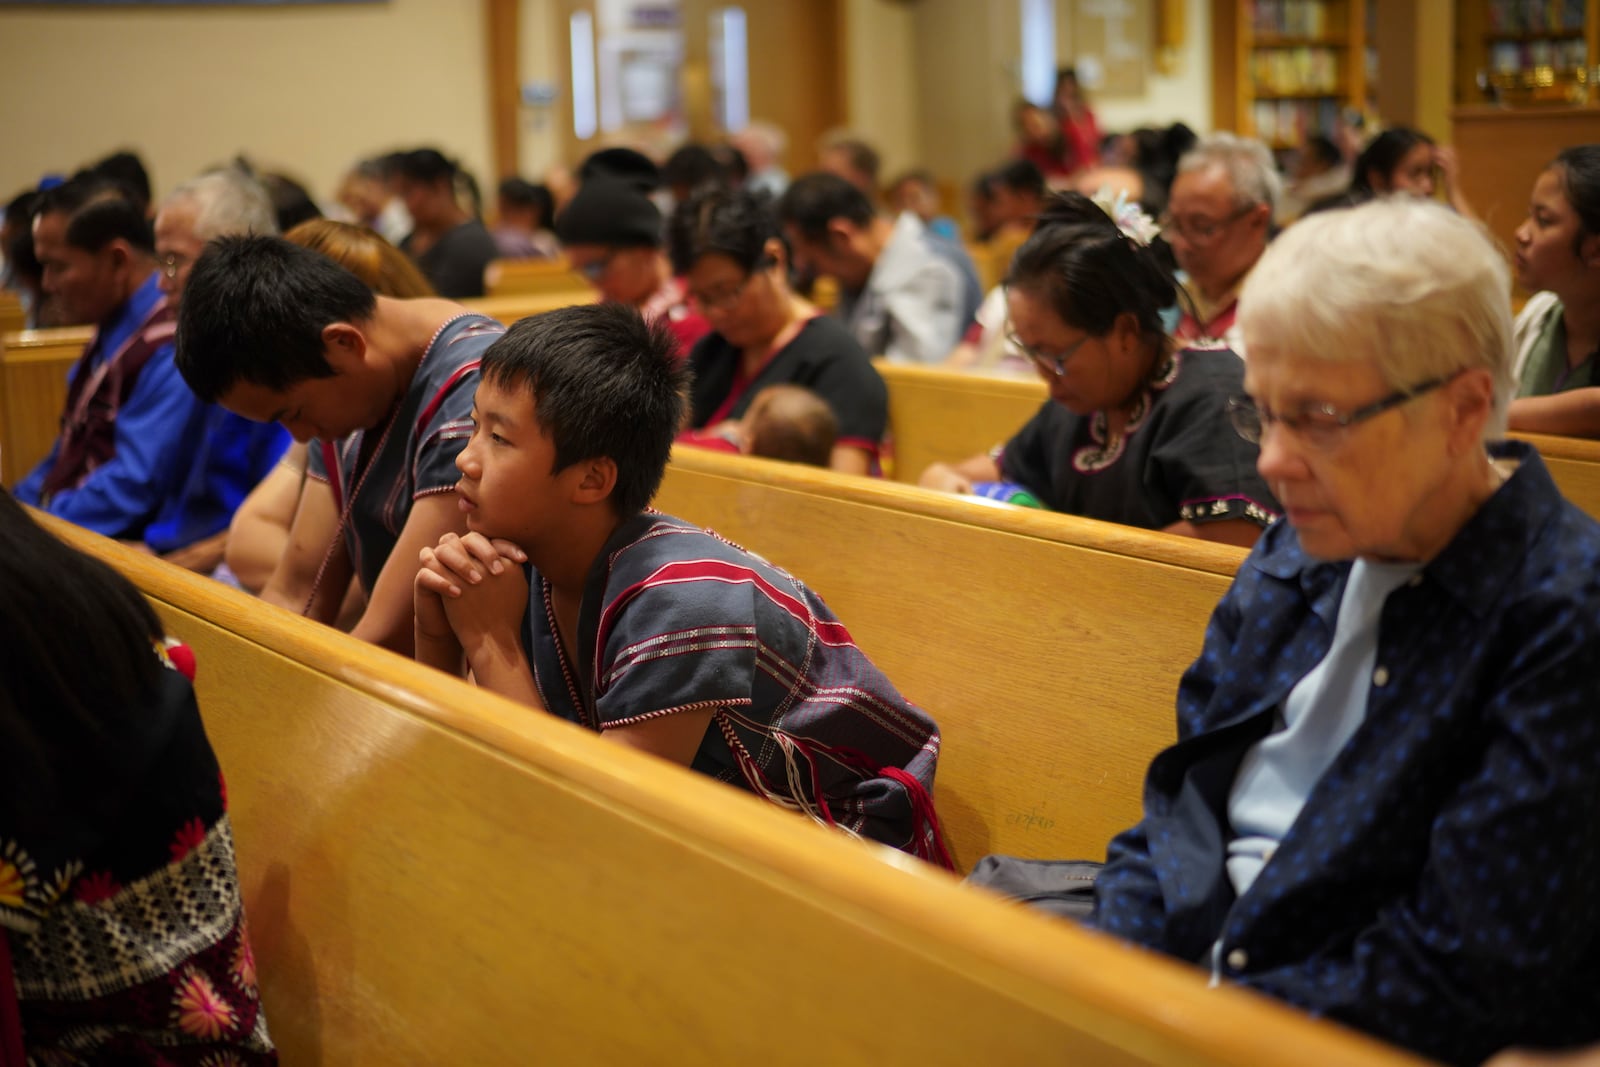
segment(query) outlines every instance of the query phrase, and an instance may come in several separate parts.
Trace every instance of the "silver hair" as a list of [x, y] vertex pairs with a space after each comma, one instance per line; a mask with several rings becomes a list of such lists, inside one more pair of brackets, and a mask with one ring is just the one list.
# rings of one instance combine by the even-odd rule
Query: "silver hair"
[[775, 159], [781, 158], [787, 149], [788, 141], [787, 133], [779, 125], [763, 120], [750, 121], [743, 131], [744, 136], [759, 139], [771, 157]]
[[1282, 181], [1270, 150], [1259, 140], [1222, 132], [1206, 137], [1179, 159], [1178, 174], [1192, 173], [1215, 166], [1221, 168], [1227, 175], [1234, 192], [1236, 204], [1240, 209], [1264, 203], [1275, 211], [1282, 192]]
[[255, 179], [234, 168], [224, 168], [205, 173], [178, 186], [163, 203], [169, 205], [181, 200], [191, 200], [197, 207], [194, 236], [203, 242], [222, 236], [246, 234], [273, 235], [278, 232], [270, 196]]
[[1482, 225], [1433, 202], [1398, 194], [1354, 208], [1317, 213], [1294, 224], [1269, 245], [1241, 292], [1238, 318], [1247, 351], [1284, 350], [1330, 362], [1372, 359], [1392, 389], [1402, 390], [1470, 368], [1488, 369], [1494, 381], [1494, 410], [1484, 435], [1491, 440], [1503, 435], [1506, 409], [1512, 387], [1512, 322], [1508, 266]]

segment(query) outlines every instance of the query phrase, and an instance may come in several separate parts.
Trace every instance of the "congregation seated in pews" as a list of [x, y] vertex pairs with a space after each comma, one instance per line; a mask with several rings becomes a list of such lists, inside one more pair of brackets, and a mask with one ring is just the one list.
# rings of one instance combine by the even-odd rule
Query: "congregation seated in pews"
[[[941, 993], [1047, 1004], [1044, 1035], [1139, 1062], [1267, 1062], [1292, 1049], [1219, 1045], [1198, 1011], [1203, 983], [1245, 987], [1447, 1063], [1476, 1063], [1509, 1046], [1565, 1048], [1597, 1039], [1588, 981], [1600, 950], [1581, 892], [1600, 849], [1587, 824], [1600, 776], [1583, 708], [1592, 703], [1595, 525], [1577, 510], [1600, 511], [1600, 452], [1564, 439], [1500, 442], [1513, 376], [1512, 426], [1565, 430], [1587, 400], [1580, 385], [1592, 360], [1593, 146], [1563, 152], [1540, 177], [1518, 244], [1518, 280], [1544, 290], [1511, 330], [1504, 265], [1464, 214], [1396, 201], [1315, 214], [1268, 242], [1279, 179], [1260, 144], [1214, 134], [1179, 161], [1162, 222], [1076, 194], [1050, 200], [1005, 264], [984, 325], [1036, 380], [948, 390], [950, 431], [935, 449], [903, 436], [896, 385], [940, 372], [867, 358], [937, 362], [973, 314], [958, 248], [911, 211], [888, 217], [851, 141], [834, 144], [844, 176], [805, 174], [773, 206], [708, 171], [657, 208], [663, 172], [630, 149], [597, 152], [552, 222], [564, 258], [497, 262], [453, 162], [432, 149], [391, 159], [392, 199], [410, 202], [412, 252], [490, 296], [465, 307], [362, 275], [352, 248], [362, 229], [320, 222], [288, 244], [253, 222], [220, 223], [215, 203], [240, 191], [237, 172], [206, 174], [161, 203], [151, 243], [123, 191], [85, 177], [42, 196], [34, 236], [54, 308], [99, 323], [56, 401], [64, 431], [17, 493], [60, 512], [110, 464], [138, 460], [153, 426], [192, 432], [135, 486], [176, 499], [110, 533], [206, 573], [262, 514], [271, 533], [236, 575], [276, 604], [511, 698], [479, 721], [460, 683], [375, 656], [357, 715], [459, 760], [446, 803], [496, 803], [469, 781], [478, 772], [534, 805], [555, 803], [564, 733], [528, 724], [564, 718], [613, 744], [579, 749], [606, 784], [563, 811], [691, 869], [783, 921], [774, 945], [809, 930], [842, 946], [849, 918], [812, 925], [822, 908], [916, 911], [883, 972], [911, 975], [918, 959], [981, 960], [982, 976], [953, 976]], [[983, 884], [1092, 907], [1085, 924], [1184, 963], [1126, 974], [1168, 975], [1196, 1044], [1140, 1011], [1135, 987], [1038, 977], [1025, 940], [1077, 950], [1078, 928], [1016, 911], [1004, 955], [973, 953], [977, 926], [937, 936], [938, 908], [1007, 914], [918, 864], [889, 890], [873, 857], [788, 820], [777, 847], [753, 850], [750, 828], [781, 825], [738, 792], [964, 873], [988, 850]], [[295, 1050], [397, 1048], [367, 1025], [343, 1047], [322, 1024], [316, 976], [279, 975]], [[204, 997], [189, 973], [179, 981], [178, 1029], [266, 1044], [259, 1013]], [[168, 613], [233, 657], [270, 659], [228, 631], [243, 618], [238, 598]], [[280, 849], [269, 819], [273, 768], [251, 765], [256, 839], [348, 887], [334, 854]], [[43, 419], [16, 419], [24, 361], [8, 342], [0, 363], [8, 473]], [[647, 510], [673, 440], [837, 468], [808, 474], [680, 449], [660, 499], [684, 520]], [[1337, 1056], [1373, 1050], [1258, 1004], [1236, 1016]], [[881, 459], [903, 481], [1042, 504], [1064, 515], [993, 509], [863, 478]], [[682, 782], [624, 747], [702, 772], [686, 818], [646, 819]], [[795, 266], [829, 275], [843, 298], [835, 320], [792, 288]], [[140, 415], [164, 365], [193, 418]], [[1051, 886], [1052, 860], [1104, 857], [1093, 886]], [[258, 435], [224, 493], [225, 428]], [[605, 919], [567, 909], [574, 947], [606, 942]], [[980, 431], [982, 395], [1034, 409]], [[683, 914], [702, 931], [737, 929], [711, 899]], [[1117, 1037], [1080, 1020], [1096, 995], [1115, 1002]], [[267, 469], [271, 507], [226, 518]], [[245, 840], [246, 900], [273, 898]], [[332, 674], [294, 663], [294, 684], [331, 695]], [[271, 960], [293, 968], [280, 896]], [[613, 780], [640, 773], [650, 786], [617, 808]], [[159, 585], [161, 566], [95, 547]], [[355, 952], [324, 911], [315, 936]], [[243, 718], [270, 684], [222, 704]], [[657, 974], [619, 955], [607, 976]], [[805, 862], [851, 873], [833, 890]], [[644, 1027], [607, 1037], [637, 1055]], [[284, 466], [280, 422], [303, 444]], [[473, 834], [475, 811], [452, 815], [455, 835]], [[103, 369], [125, 358], [144, 386]], [[703, 978], [693, 959], [658, 973]], [[385, 841], [360, 858], [396, 863]], [[1176, 284], [1156, 229], [1186, 275]], [[473, 262], [443, 256], [462, 237]], [[882, 1035], [852, 1031], [855, 1053]]]

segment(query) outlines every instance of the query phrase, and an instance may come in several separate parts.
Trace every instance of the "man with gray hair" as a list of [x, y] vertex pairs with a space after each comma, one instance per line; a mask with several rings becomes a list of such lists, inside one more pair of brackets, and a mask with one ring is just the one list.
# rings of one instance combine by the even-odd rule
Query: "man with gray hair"
[[[204, 405], [203, 422], [181, 492], [171, 497], [145, 533], [144, 545], [173, 562], [203, 573], [212, 573], [222, 561], [229, 524], [239, 504], [281, 458], [289, 442], [288, 432], [275, 424], [256, 424], [213, 404]], [[273, 235], [277, 229], [270, 197], [255, 179], [234, 168], [209, 171], [179, 186], [161, 204], [154, 227], [159, 284], [173, 310], [179, 307], [192, 265], [208, 242], [218, 237], [249, 233]]]
[[231, 167], [207, 172], [179, 186], [163, 201], [155, 220], [155, 251], [161, 271], [161, 288], [174, 304], [179, 300], [190, 269], [207, 241], [223, 235], [251, 233], [271, 235], [277, 232], [271, 200], [262, 186], [253, 178]]
[[745, 184], [753, 192], [764, 191], [775, 199], [786, 191], [790, 178], [780, 163], [787, 148], [787, 134], [774, 123], [756, 120], [730, 138], [730, 142], [745, 158], [749, 171]]
[[1162, 231], [1187, 277], [1185, 285], [1189, 300], [1174, 334], [1185, 343], [1212, 341], [1225, 343], [1235, 351], [1244, 354], [1235, 324], [1238, 295], [1248, 275], [1265, 250], [1281, 185], [1271, 153], [1262, 142], [1221, 132], [1205, 139], [1182, 157], [1170, 194], [1168, 210], [1161, 220]]

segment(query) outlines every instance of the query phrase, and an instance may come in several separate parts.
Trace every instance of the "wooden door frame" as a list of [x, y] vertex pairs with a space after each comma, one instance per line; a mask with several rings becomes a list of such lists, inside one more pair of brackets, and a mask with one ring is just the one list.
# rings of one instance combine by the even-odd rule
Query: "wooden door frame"
[[518, 174], [520, 167], [520, 127], [521, 81], [519, 66], [520, 44], [520, 0], [484, 0], [484, 27], [491, 138], [491, 158], [495, 181]]

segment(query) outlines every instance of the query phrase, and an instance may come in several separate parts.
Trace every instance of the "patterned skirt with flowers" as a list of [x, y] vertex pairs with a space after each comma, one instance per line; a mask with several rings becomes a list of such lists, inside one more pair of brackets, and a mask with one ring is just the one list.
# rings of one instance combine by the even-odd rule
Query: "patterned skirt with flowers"
[[[162, 708], [143, 721], [165, 724], [139, 761], [142, 789], [115, 806], [92, 805], [59, 814], [47, 833], [39, 833], [37, 820], [14, 820], [0, 810], [0, 935], [9, 939], [24, 1047], [31, 1063], [43, 1065], [142, 1063], [218, 1067], [277, 1063], [263, 1015], [240, 896], [223, 780], [205, 734], [188, 680], [174, 669], [162, 681]], [[28, 839], [7, 835], [20, 824], [34, 831]], [[99, 826], [86, 812], [110, 817]]]

